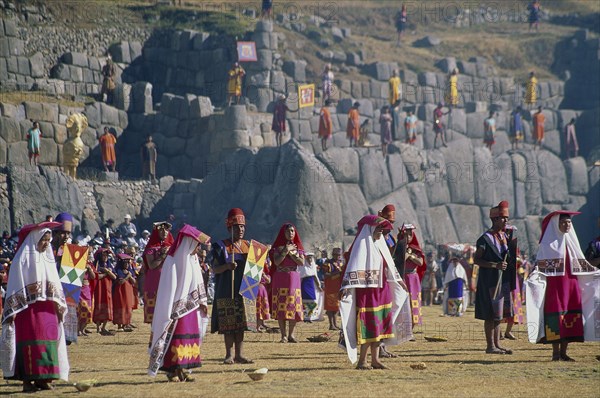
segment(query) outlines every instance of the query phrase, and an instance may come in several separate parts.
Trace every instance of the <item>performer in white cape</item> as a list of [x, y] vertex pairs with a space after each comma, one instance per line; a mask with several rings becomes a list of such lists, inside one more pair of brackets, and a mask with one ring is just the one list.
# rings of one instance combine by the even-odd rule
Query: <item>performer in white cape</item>
[[[383, 235], [387, 231], [392, 230], [392, 224], [384, 218], [373, 215], [367, 215], [358, 222], [358, 233], [349, 251], [349, 257], [342, 281], [340, 309], [342, 320], [344, 342], [350, 361], [354, 364], [358, 359], [357, 369], [388, 369], [379, 359], [379, 346], [382, 341], [389, 347], [412, 339], [412, 320], [407, 288], [396, 269]], [[366, 359], [370, 347], [371, 353], [371, 366], [367, 366]], [[360, 358], [356, 357], [360, 344]]]
[[466, 289], [466, 294], [464, 288], [468, 286], [468, 278], [465, 270], [458, 258], [454, 257], [449, 260], [449, 265], [446, 271], [444, 281], [444, 292], [443, 307], [445, 315], [454, 316], [462, 316], [466, 310], [468, 303], [469, 292]]
[[169, 381], [194, 381], [184, 370], [201, 366], [200, 348], [208, 325], [207, 300], [201, 269], [196, 253], [199, 243], [209, 243], [210, 237], [193, 227], [185, 224], [179, 232], [176, 241], [170, 248], [162, 268], [153, 320], [148, 374], [154, 377], [159, 370], [166, 371]]
[[600, 341], [600, 272], [587, 261], [581, 250], [578, 239], [571, 221], [571, 217], [581, 213], [566, 211], [556, 211], [547, 215], [542, 222], [542, 235], [536, 259], [536, 268], [526, 282], [528, 328], [530, 343], [551, 343], [553, 347], [552, 361], [575, 361], [567, 355], [568, 342]]
[[304, 267], [297, 267], [301, 280], [301, 291], [305, 322], [320, 321], [322, 320], [322, 314], [324, 297], [324, 293], [317, 275], [317, 266], [314, 253], [309, 252], [305, 253]]
[[10, 269], [6, 292], [5, 304], [2, 319], [2, 337], [0, 343], [0, 360], [4, 379], [23, 380], [23, 392], [34, 392], [38, 390], [53, 390], [51, 382], [57, 379], [68, 380], [69, 368], [63, 322], [67, 309], [67, 305], [50, 243], [52, 239], [51, 230], [62, 224], [55, 222], [44, 222], [24, 226], [19, 233], [19, 244]]

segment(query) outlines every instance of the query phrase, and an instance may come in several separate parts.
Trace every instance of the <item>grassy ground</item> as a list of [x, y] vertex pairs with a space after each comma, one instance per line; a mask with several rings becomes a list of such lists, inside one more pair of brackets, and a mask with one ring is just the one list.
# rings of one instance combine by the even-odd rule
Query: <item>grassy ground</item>
[[27, 101], [35, 102], [54, 103], [71, 107], [83, 107], [85, 103], [74, 101], [69, 99], [53, 97], [43, 92], [30, 92], [16, 91], [14, 92], [0, 92], [0, 102], [3, 103], [15, 104], [20, 104]]
[[[113, 337], [100, 336], [94, 333], [91, 337], [81, 337], [79, 343], [68, 348], [71, 367], [71, 382], [96, 378], [99, 384], [84, 394], [91, 397], [124, 395], [129, 397], [202, 396], [258, 397], [273, 396], [342, 396], [346, 397], [383, 396], [411, 396], [490, 397], [533, 396], [560, 397], [565, 395], [581, 397], [597, 397], [600, 393], [599, 373], [600, 365], [595, 356], [600, 354], [600, 346], [596, 343], [571, 344], [570, 353], [578, 362], [570, 363], [550, 361], [551, 347], [527, 343], [525, 328], [514, 326], [518, 341], [509, 341], [504, 344], [515, 351], [514, 355], [487, 355], [483, 353], [485, 345], [481, 322], [474, 320], [472, 309], [462, 318], [439, 317], [440, 306], [424, 307], [424, 325], [416, 332], [417, 342], [409, 342], [390, 349], [400, 357], [384, 361], [391, 369], [386, 371], [356, 371], [349, 362], [344, 352], [338, 348], [336, 343], [309, 343], [305, 338], [326, 331], [326, 322], [299, 325], [298, 334], [300, 344], [279, 344], [279, 335], [246, 333], [247, 356], [255, 360], [255, 365], [222, 365], [224, 350], [221, 335], [208, 335], [202, 348], [204, 361], [203, 367], [194, 371], [196, 381], [192, 383], [167, 383], [163, 374], [154, 379], [147, 376], [149, 326], [141, 323], [141, 311], [134, 312], [134, 320], [139, 327], [134, 333], [119, 333]], [[76, 393], [75, 387], [63, 382], [58, 382], [55, 391], [37, 393], [36, 396], [70, 396]], [[263, 381], [253, 382], [244, 372], [267, 366], [269, 372]], [[20, 392], [21, 386], [16, 381], [0, 387], [0, 395]], [[423, 336], [446, 336], [449, 342], [439, 343], [426, 342]], [[409, 365], [421, 362], [426, 364], [427, 370], [412, 370]]]

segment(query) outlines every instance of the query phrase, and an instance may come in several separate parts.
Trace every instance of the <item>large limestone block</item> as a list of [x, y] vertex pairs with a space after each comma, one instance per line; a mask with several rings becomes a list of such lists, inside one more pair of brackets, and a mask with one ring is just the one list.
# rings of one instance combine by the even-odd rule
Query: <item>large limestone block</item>
[[[537, 248], [539, 245], [539, 240], [541, 236], [541, 225], [542, 217], [536, 216], [526, 216], [525, 221], [527, 232], [527, 238], [529, 243], [529, 247]], [[530, 253], [531, 256], [535, 253]]]
[[306, 81], [306, 65], [307, 65], [306, 61], [300, 60], [293, 61], [285, 61], [283, 65], [283, 71], [291, 77], [295, 82], [302, 83]]
[[404, 187], [389, 194], [369, 204], [371, 214], [375, 214], [388, 204], [394, 204], [396, 211], [396, 224], [399, 228], [404, 223], [414, 223], [417, 227], [417, 234], [422, 243], [422, 227], [420, 226], [417, 214], [412, 204], [408, 190]]
[[58, 123], [59, 108], [58, 104], [48, 103], [42, 103], [42, 116], [41, 120], [43, 120], [52, 123]]
[[548, 131], [545, 131], [544, 139], [541, 146], [559, 157], [561, 154], [561, 134], [556, 130], [552, 130]]
[[360, 175], [360, 180], [359, 184], [364, 194], [367, 201], [371, 202], [388, 194], [392, 191], [392, 186], [389, 175], [387, 171], [387, 165], [385, 160], [381, 155], [375, 151], [364, 152], [359, 153]]
[[512, 145], [508, 136], [505, 131], [496, 131], [495, 136], [495, 143], [492, 148], [492, 155], [497, 156], [510, 150], [511, 150]]
[[143, 114], [152, 112], [153, 108], [152, 97], [152, 84], [147, 82], [140, 81], [133, 84], [131, 91], [131, 95], [130, 112], [135, 113], [141, 113]]
[[94, 186], [94, 195], [98, 207], [100, 219], [106, 220], [109, 218], [116, 220], [121, 220], [125, 214], [131, 214], [135, 218], [136, 210], [131, 203], [122, 192], [122, 187], [117, 186], [99, 185]]
[[33, 56], [29, 58], [30, 67], [31, 73], [31, 77], [35, 78], [39, 78], [43, 77], [45, 73], [43, 60], [43, 56], [40, 52], [36, 52]]
[[83, 53], [75, 52], [67, 52], [69, 53], [65, 53], [62, 57], [62, 61], [67, 64], [72, 65], [78, 66], [82, 67], [87, 68], [89, 64], [87, 55]]
[[514, 195], [515, 201], [513, 205], [511, 202], [510, 214], [511, 218], [524, 218], [527, 214], [526, 190], [524, 182], [516, 181], [514, 183]]
[[39, 167], [40, 171], [26, 167], [13, 166], [10, 170], [9, 177], [11, 189], [11, 195], [13, 202], [13, 229], [23, 225], [38, 222], [48, 214], [56, 215], [60, 212], [67, 211], [73, 215], [75, 225], [79, 225], [84, 205], [84, 199], [77, 185], [73, 181], [55, 168]]
[[[434, 242], [439, 244], [442, 243], [448, 243], [459, 242], [458, 236], [452, 220], [446, 206], [430, 207], [430, 215], [433, 225], [433, 234]], [[462, 224], [460, 226], [462, 229]]]
[[340, 148], [333, 147], [318, 155], [317, 158], [323, 162], [333, 176], [336, 182], [341, 183], [350, 183], [355, 184], [359, 182], [359, 173], [360, 169], [359, 164], [359, 157], [356, 151], [352, 149]]
[[466, 115], [467, 121], [467, 128], [466, 135], [470, 138], [479, 138], [483, 139], [484, 131], [484, 121], [487, 116], [484, 112], [479, 113], [469, 113]]
[[575, 195], [586, 195], [589, 190], [589, 186], [587, 168], [585, 160], [582, 156], [581, 157], [573, 158], [564, 161], [565, 170], [567, 175], [567, 180], [570, 194]]
[[226, 128], [233, 130], [235, 129], [238, 130], [245, 129], [249, 128], [248, 123], [248, 119], [245, 105], [234, 105], [226, 108], [225, 111]]
[[433, 232], [434, 226], [429, 211], [429, 202], [427, 196], [427, 192], [424, 183], [420, 182], [415, 182], [407, 185], [406, 187], [411, 201], [416, 213], [418, 221], [422, 231], [422, 234], [425, 239], [433, 242]]
[[538, 155], [537, 160], [541, 186], [542, 198], [544, 203], [562, 204], [568, 202], [568, 192], [566, 172], [562, 162], [556, 155], [546, 151], [541, 151]]
[[428, 164], [425, 170], [425, 174], [424, 178], [429, 202], [431, 206], [438, 206], [450, 202], [450, 194], [446, 178], [446, 164], [444, 156], [442, 152], [438, 150], [428, 152]]
[[111, 106], [104, 103], [100, 103], [101, 115], [101, 123], [112, 126], [119, 126], [119, 113], [117, 108]]
[[407, 184], [409, 181], [408, 173], [404, 164], [402, 156], [399, 154], [389, 154], [386, 159], [391, 182], [393, 190], [397, 190]]
[[6, 117], [2, 116], [4, 117], [0, 117], [0, 137], [5, 140], [8, 144], [20, 141], [21, 137], [20, 125], [14, 118], [10, 117]]
[[511, 157], [507, 154], [502, 154], [494, 159], [494, 171], [490, 171], [494, 174], [493, 178], [495, 187], [495, 197], [492, 203], [495, 207], [500, 201], [507, 200], [509, 204], [513, 204], [515, 200], [515, 194]]
[[42, 103], [34, 102], [30, 102], [28, 101], [24, 103], [26, 112], [27, 118], [34, 121], [39, 121], [43, 119], [44, 115], [42, 107]]
[[490, 206], [494, 205], [495, 199], [495, 183], [501, 175], [497, 169], [496, 165], [493, 160], [491, 153], [485, 148], [478, 147], [473, 149], [474, 161], [475, 203], [479, 206]]
[[465, 243], [475, 243], [481, 234], [481, 226], [483, 222], [481, 212], [477, 206], [470, 206], [451, 204], [447, 205], [448, 212], [453, 221], [454, 225], [457, 226], [456, 231], [459, 241]]
[[441, 150], [445, 158], [446, 176], [451, 197], [453, 203], [468, 204], [474, 204], [473, 157], [473, 149], [469, 141], [463, 140], [449, 143], [447, 148]]
[[5, 165], [7, 161], [7, 151], [8, 145], [4, 139], [0, 138], [0, 165]]
[[120, 43], [115, 43], [109, 47], [108, 51], [112, 57], [113, 61], [117, 63], [121, 63], [130, 64], [132, 60], [131, 61], [130, 48], [129, 43], [125, 41], [118, 42]]
[[24, 165], [28, 164], [28, 154], [27, 143], [24, 141], [19, 141], [21, 142], [8, 143], [8, 147], [7, 152], [8, 163], [12, 163], [20, 165]]
[[39, 163], [45, 165], [56, 165], [58, 157], [58, 150], [57, 145], [52, 138], [44, 138], [42, 137], [40, 141], [40, 154]]
[[365, 215], [369, 213], [369, 208], [363, 194], [358, 185], [354, 184], [336, 184], [339, 191], [339, 196], [342, 209], [343, 230], [351, 234], [356, 233], [356, 229], [357, 221]]

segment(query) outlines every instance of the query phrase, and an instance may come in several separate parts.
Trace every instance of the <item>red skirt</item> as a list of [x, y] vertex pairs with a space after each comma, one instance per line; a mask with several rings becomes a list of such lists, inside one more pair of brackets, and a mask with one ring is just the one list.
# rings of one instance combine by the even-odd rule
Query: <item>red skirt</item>
[[101, 323], [107, 321], [112, 321], [113, 317], [112, 283], [111, 279], [107, 277], [98, 280], [95, 286], [94, 295], [94, 302], [93, 323]]
[[553, 343], [562, 341], [573, 342], [584, 342], [584, 331], [582, 311], [582, 299], [577, 276], [571, 274], [570, 267], [570, 257], [568, 253], [566, 257], [565, 275], [547, 277], [547, 281], [545, 297], [544, 312], [545, 343]]
[[355, 289], [357, 314], [357, 344], [363, 344], [377, 342], [387, 338], [394, 338], [393, 331], [392, 306], [392, 296], [387, 283], [381, 288], [365, 288]]
[[113, 293], [113, 323], [119, 325], [128, 325], [131, 323], [132, 311], [134, 304], [134, 293], [133, 286], [128, 281], [123, 284], [116, 284]]

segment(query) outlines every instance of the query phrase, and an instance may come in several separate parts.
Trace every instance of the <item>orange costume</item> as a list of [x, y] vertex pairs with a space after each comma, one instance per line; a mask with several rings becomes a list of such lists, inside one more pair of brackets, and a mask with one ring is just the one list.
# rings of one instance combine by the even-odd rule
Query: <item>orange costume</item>
[[347, 131], [347, 138], [352, 139], [356, 142], [358, 142], [360, 130], [360, 118], [358, 109], [352, 108], [348, 114]]
[[544, 129], [545, 117], [542, 111], [539, 111], [534, 114], [533, 119], [533, 135], [535, 139], [538, 143], [543, 141], [544, 137]]
[[331, 259], [322, 265], [322, 271], [324, 275], [324, 280], [325, 300], [324, 307], [326, 311], [333, 311], [335, 312], [339, 310], [339, 293], [341, 286], [343, 273], [342, 272], [343, 264], [341, 260], [337, 261]]
[[331, 115], [329, 110], [327, 107], [323, 107], [320, 112], [319, 124], [319, 128], [318, 133], [320, 138], [331, 138], [333, 128], [332, 127]]
[[117, 141], [114, 135], [110, 133], [103, 134], [98, 140], [100, 144], [101, 150], [102, 160], [104, 165], [113, 165], [116, 161], [115, 145]]

